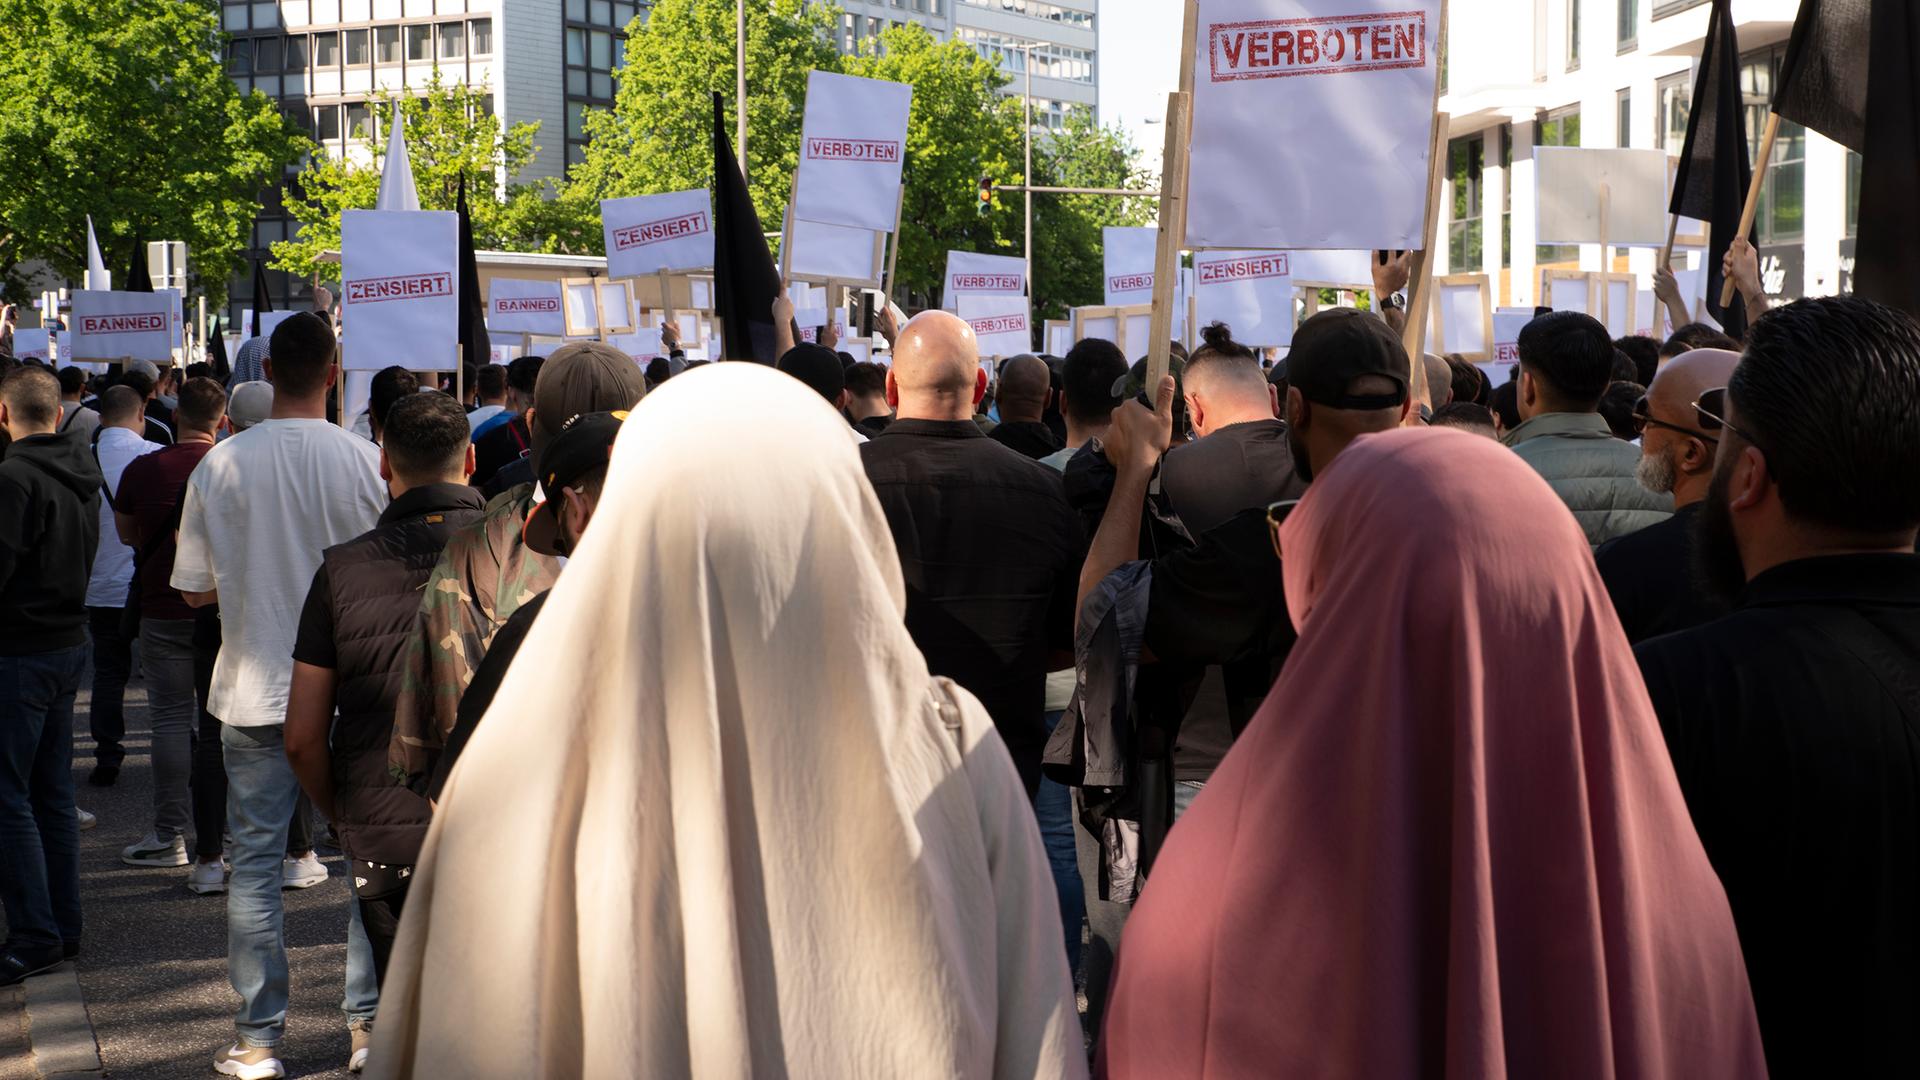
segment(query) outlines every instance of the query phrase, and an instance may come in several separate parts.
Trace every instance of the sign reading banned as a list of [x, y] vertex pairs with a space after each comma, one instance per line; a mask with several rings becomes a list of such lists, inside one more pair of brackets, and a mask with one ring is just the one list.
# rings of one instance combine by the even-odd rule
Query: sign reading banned
[[489, 290], [488, 328], [495, 332], [564, 336], [566, 331], [561, 282], [523, 279], [493, 278]]
[[1436, 81], [1440, 0], [1209, 0], [1200, 7], [1191, 127], [1186, 246], [1195, 249], [1422, 249]]
[[342, 267], [343, 365], [350, 370], [378, 370], [394, 364], [418, 371], [448, 371], [458, 363], [458, 217], [445, 211], [389, 211], [349, 210], [342, 213]]
[[855, 77], [814, 70], [809, 73], [800, 155], [794, 182], [794, 218], [883, 232], [894, 230], [912, 96], [911, 84]]
[[711, 198], [707, 188], [601, 201], [603, 234], [610, 278], [633, 277], [667, 271], [673, 272], [708, 269], [714, 265], [714, 247], [711, 220]]
[[172, 319], [171, 308], [178, 303], [172, 290], [157, 292], [125, 292], [98, 290], [83, 290], [72, 293], [72, 310], [67, 332], [60, 343], [63, 361], [117, 361], [128, 359], [171, 362]]

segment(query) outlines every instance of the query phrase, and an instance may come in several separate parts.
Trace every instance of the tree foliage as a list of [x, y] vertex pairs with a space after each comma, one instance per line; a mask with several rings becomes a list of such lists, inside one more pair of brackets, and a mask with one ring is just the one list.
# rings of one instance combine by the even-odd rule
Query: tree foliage
[[86, 216], [91, 213], [104, 254], [116, 273], [133, 258], [136, 238], [184, 240], [199, 285], [218, 299], [241, 260], [262, 193], [309, 144], [260, 92], [241, 95], [222, 70], [218, 4], [200, 0], [0, 0], [0, 160], [9, 163], [0, 191], [0, 267], [10, 296], [24, 300], [21, 264], [42, 259], [57, 273], [77, 280], [86, 263]]
[[[1036, 194], [1033, 202], [1034, 320], [1066, 318], [1070, 307], [1103, 303], [1104, 296], [1103, 227], [1150, 225], [1158, 219], [1155, 200], [1088, 195]], [[1158, 177], [1138, 165], [1136, 150], [1123, 129], [1099, 127], [1087, 112], [1074, 110], [1061, 130], [1035, 142], [1035, 184], [1045, 186], [1158, 190]]]
[[515, 178], [536, 156], [538, 123], [519, 123], [503, 130], [500, 120], [486, 111], [487, 91], [459, 84], [443, 84], [436, 71], [424, 93], [382, 91], [373, 98], [374, 129], [364, 154], [354, 148], [341, 158], [317, 151], [287, 191], [286, 206], [300, 226], [294, 239], [273, 244], [274, 266], [300, 275], [339, 280], [340, 264], [319, 262], [321, 252], [340, 250], [341, 211], [374, 208], [386, 157], [386, 126], [395, 100], [404, 116], [408, 154], [422, 210], [454, 210], [460, 182], [466, 179], [476, 247], [495, 250], [542, 250], [554, 245], [553, 236], [570, 228], [543, 196], [541, 184], [522, 184]]

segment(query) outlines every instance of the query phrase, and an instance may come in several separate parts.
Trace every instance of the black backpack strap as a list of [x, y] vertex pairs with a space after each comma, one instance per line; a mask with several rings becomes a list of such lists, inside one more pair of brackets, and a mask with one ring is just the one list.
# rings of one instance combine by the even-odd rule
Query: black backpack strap
[[103, 465], [98, 454], [98, 428], [95, 433], [91, 451], [101, 476], [100, 489], [110, 509], [117, 513], [118, 509], [111, 491], [106, 481]]

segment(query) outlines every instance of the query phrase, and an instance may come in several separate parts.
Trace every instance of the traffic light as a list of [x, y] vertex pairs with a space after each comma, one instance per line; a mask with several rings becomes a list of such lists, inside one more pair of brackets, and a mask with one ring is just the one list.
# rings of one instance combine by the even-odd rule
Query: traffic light
[[994, 182], [990, 174], [983, 173], [979, 181], [979, 200], [977, 206], [978, 213], [983, 216], [988, 213], [992, 199]]

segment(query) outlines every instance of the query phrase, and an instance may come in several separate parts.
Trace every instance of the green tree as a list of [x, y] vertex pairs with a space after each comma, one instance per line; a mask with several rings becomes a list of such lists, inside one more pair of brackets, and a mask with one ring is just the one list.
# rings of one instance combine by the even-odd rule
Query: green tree
[[[466, 178], [476, 248], [496, 250], [548, 250], [559, 244], [568, 227], [543, 197], [544, 185], [519, 183], [516, 176], [537, 155], [537, 123], [520, 123], [503, 130], [500, 120], [486, 111], [487, 91], [460, 84], [443, 84], [436, 70], [423, 95], [382, 91], [373, 100], [374, 132], [370, 137], [371, 161], [353, 153], [337, 158], [317, 151], [286, 192], [286, 207], [300, 225], [295, 239], [273, 244], [274, 268], [338, 281], [339, 263], [318, 261], [322, 251], [339, 251], [342, 210], [374, 208], [386, 155], [386, 126], [392, 105], [397, 100], [405, 122], [408, 155], [422, 210], [453, 210], [462, 177]], [[505, 177], [504, 191], [495, 192], [495, 177]]]
[[983, 173], [1002, 183], [1015, 182], [1022, 157], [1021, 101], [998, 94], [1008, 77], [962, 41], [937, 42], [925, 28], [912, 24], [888, 29], [882, 36], [879, 50], [844, 59], [847, 74], [912, 84], [914, 90], [908, 131], [898, 284], [931, 296], [941, 284], [948, 249], [1019, 254], [1019, 206], [997, 198], [986, 214], [979, 212], [977, 182]]
[[[612, 110], [588, 110], [583, 123], [591, 140], [584, 160], [572, 169], [561, 201], [569, 205], [576, 230], [588, 239], [591, 251], [602, 251], [598, 200], [710, 186], [712, 178], [712, 92], [722, 92], [730, 119], [736, 109], [735, 6], [733, 0], [656, 0], [647, 19], [629, 25], [626, 59]], [[747, 43], [749, 151], [746, 167], [756, 209], [766, 229], [779, 229], [795, 169], [809, 70], [839, 71], [841, 59], [831, 42], [841, 15], [836, 7], [791, 0], [747, 5]]]
[[[1154, 199], [1082, 195], [1035, 194], [1033, 211], [1034, 319], [1065, 319], [1070, 307], [1103, 303], [1103, 227], [1149, 225], [1157, 222], [1157, 203]], [[1035, 184], [1045, 186], [1158, 190], [1158, 177], [1138, 164], [1138, 153], [1123, 129], [1098, 126], [1086, 110], [1071, 111], [1062, 129], [1035, 140], [1034, 153]]]
[[303, 154], [308, 143], [263, 93], [240, 94], [222, 70], [218, 4], [204, 0], [0, 0], [0, 27], [7, 28], [0, 51], [0, 159], [10, 163], [0, 190], [0, 273], [12, 298], [25, 299], [20, 264], [41, 259], [70, 280], [78, 280], [86, 262], [85, 217], [91, 213], [104, 254], [117, 275], [131, 259], [136, 238], [185, 240], [196, 281], [216, 301], [224, 298], [226, 280], [239, 268], [261, 192]]

